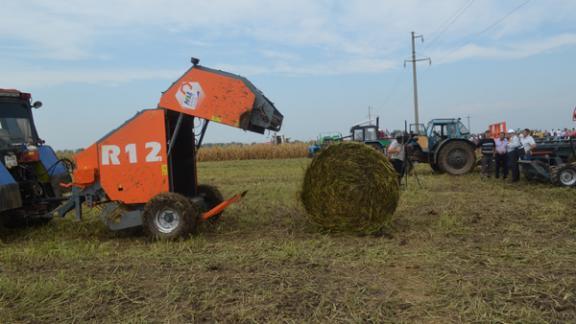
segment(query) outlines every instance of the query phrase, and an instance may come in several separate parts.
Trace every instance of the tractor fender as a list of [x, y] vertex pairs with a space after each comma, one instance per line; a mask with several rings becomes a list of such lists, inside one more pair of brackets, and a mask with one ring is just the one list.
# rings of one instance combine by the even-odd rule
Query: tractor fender
[[466, 139], [459, 139], [451, 138], [453, 139], [448, 138], [439, 143], [432, 157], [432, 162], [435, 164], [439, 163], [438, 162], [438, 158], [439, 154], [444, 147], [449, 143], [454, 142], [463, 142], [469, 145], [474, 151], [476, 147], [474, 143]]
[[0, 163], [0, 212], [8, 210], [15, 209], [22, 207], [23, 203], [21, 197], [19, 184], [15, 180], [10, 173], [3, 164]]

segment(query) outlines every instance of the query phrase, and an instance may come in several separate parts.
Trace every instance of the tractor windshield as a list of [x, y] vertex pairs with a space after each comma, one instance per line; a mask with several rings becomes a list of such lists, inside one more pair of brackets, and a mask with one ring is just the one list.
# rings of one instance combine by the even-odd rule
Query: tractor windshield
[[15, 145], [25, 144], [31, 140], [35, 142], [37, 138], [35, 131], [32, 124], [30, 106], [26, 102], [9, 100], [4, 101], [0, 99], [0, 147], [7, 147]]
[[461, 135], [465, 135], [470, 133], [469, 129], [461, 122], [458, 122], [458, 125], [459, 131]]
[[20, 144], [24, 144], [28, 142], [30, 138], [33, 138], [33, 134], [31, 125], [29, 120], [25, 118], [0, 118], [0, 141], [4, 144], [9, 144], [13, 145]]

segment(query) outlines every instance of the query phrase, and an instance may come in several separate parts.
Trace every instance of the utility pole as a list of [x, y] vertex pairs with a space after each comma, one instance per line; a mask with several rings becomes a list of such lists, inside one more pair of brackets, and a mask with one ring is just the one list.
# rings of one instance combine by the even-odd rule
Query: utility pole
[[404, 60], [404, 68], [407, 62], [411, 62], [413, 69], [413, 79], [414, 101], [414, 113], [415, 129], [418, 134], [419, 132], [419, 120], [418, 101], [417, 78], [416, 63], [420, 61], [428, 61], [431, 66], [431, 59], [427, 57], [418, 59], [416, 58], [415, 41], [418, 37], [423, 43], [424, 41], [423, 35], [416, 35], [415, 32], [411, 32], [412, 57], [412, 60]]
[[466, 116], [467, 120], [467, 126], [469, 131], [471, 132], [471, 128], [470, 123], [471, 116], [469, 115]]

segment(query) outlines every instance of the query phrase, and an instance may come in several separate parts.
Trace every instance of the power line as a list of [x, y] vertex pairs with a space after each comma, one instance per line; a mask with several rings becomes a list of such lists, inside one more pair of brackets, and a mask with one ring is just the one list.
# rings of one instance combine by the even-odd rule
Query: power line
[[510, 16], [517, 11], [529, 3], [532, 0], [527, 0], [525, 1], [513, 9], [504, 16], [486, 28], [475, 35], [476, 36], [478, 36], [490, 30], [499, 24]]
[[[449, 27], [457, 21], [463, 14], [476, 0], [469, 0], [465, 5], [461, 7], [453, 14], [438, 26], [432, 34], [435, 35], [431, 42], [425, 45], [423, 49], [427, 48], [441, 37], [443, 33], [445, 33]], [[402, 73], [394, 80], [390, 89], [381, 104], [384, 107], [392, 98], [396, 94], [396, 90], [400, 84], [405, 78], [406, 74]]]
[[528, 4], [532, 0], [526, 0], [519, 5], [515, 7], [510, 11], [503, 16], [492, 23], [485, 28], [478, 32], [467, 37], [469, 40], [446, 54], [436, 61], [439, 63], [443, 63], [445, 59], [449, 57], [456, 52], [456, 51], [469, 44], [474, 40], [471, 39], [481, 35], [489, 31], [501, 23], [513, 14]]
[[[464, 6], [459, 9], [449, 18], [436, 29], [432, 34], [435, 35], [433, 39], [428, 43], [424, 46], [425, 49], [429, 47], [433, 44], [447, 31], [449, 27], [455, 23], [467, 10], [468, 9], [474, 4], [475, 0], [469, 0]], [[439, 29], [444, 25], [444, 26], [440, 31]]]

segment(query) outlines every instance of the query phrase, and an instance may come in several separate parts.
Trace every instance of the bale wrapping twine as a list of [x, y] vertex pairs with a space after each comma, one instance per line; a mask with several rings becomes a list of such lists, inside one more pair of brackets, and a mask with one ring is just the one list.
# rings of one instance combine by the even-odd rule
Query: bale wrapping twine
[[321, 152], [314, 158], [306, 171], [301, 194], [301, 199], [311, 221], [330, 231], [363, 233], [368, 234], [376, 232], [389, 225], [399, 200], [399, 187], [395, 170], [383, 154], [364, 144], [358, 143], [343, 143], [330, 146]]

